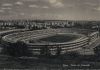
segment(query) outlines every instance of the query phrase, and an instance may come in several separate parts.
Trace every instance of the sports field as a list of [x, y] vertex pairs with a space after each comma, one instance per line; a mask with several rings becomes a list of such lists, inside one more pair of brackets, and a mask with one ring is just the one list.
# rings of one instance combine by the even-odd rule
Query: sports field
[[72, 41], [77, 39], [78, 37], [79, 39], [79, 36], [70, 34], [55, 34], [57, 35], [49, 36], [44, 38], [38, 39], [38, 42], [42, 42], [55, 43], [62, 43]]

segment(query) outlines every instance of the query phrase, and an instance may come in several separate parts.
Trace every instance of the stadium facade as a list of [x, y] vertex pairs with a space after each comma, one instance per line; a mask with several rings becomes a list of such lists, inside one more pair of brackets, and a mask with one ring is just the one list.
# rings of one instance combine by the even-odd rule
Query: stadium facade
[[[2, 40], [5, 41], [5, 44], [10, 43], [14, 43], [18, 41], [22, 41], [27, 44], [28, 47], [30, 51], [32, 51], [34, 55], [40, 55], [40, 53], [41, 49], [45, 47], [46, 46], [48, 47], [52, 55], [56, 55], [58, 46], [61, 50], [61, 54], [63, 54], [67, 52], [80, 50], [82, 48], [89, 48], [89, 45], [96, 41], [99, 37], [99, 32], [94, 30], [81, 29], [67, 28], [61, 28], [59, 29], [46, 29], [40, 30], [26, 31], [28, 30], [22, 31], [23, 30], [19, 31], [21, 30], [16, 31], [16, 30], [12, 32], [9, 33], [11, 34], [7, 34], [7, 32], [3, 37], [2, 35]], [[34, 43], [34, 42], [32, 43], [29, 41], [33, 40], [35, 41], [42, 38], [49, 37], [54, 35], [56, 34], [68, 34], [78, 36], [78, 38], [74, 40], [69, 42], [57, 43], [51, 43], [47, 42], [37, 43], [39, 42]]]

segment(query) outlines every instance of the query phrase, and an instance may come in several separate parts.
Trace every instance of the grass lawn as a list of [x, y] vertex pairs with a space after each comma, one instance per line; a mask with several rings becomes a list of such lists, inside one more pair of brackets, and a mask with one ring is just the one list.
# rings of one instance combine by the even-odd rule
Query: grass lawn
[[58, 43], [68, 42], [74, 40], [78, 38], [78, 36], [69, 34], [57, 34], [57, 35], [46, 37], [38, 40], [38, 42], [45, 41], [45, 42]]

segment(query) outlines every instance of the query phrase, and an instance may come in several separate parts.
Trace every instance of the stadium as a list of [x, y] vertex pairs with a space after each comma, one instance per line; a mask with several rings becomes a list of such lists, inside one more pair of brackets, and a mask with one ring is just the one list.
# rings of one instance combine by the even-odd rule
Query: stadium
[[56, 55], [58, 48], [60, 48], [60, 52], [61, 50], [60, 54], [63, 54], [67, 52], [76, 51], [81, 49], [85, 47], [87, 47], [98, 38], [98, 32], [97, 32], [93, 30], [80, 29], [66, 28], [61, 28], [57, 29], [49, 29], [35, 30], [31, 31], [27, 30], [24, 31], [20, 30], [14, 32], [14, 31], [9, 33], [9, 34], [4, 35], [2, 38], [2, 40], [8, 43], [16, 43], [17, 41], [21, 41], [27, 44], [29, 50], [32, 51], [33, 54], [36, 55], [40, 55], [42, 49], [43, 51], [43, 48], [48, 47], [50, 51], [50, 52], [52, 55]]

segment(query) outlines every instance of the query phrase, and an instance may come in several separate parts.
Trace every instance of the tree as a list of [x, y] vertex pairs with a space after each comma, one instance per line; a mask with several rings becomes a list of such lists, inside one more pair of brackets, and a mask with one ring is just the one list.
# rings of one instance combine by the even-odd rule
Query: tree
[[27, 45], [23, 42], [19, 41], [15, 43], [9, 43], [8, 45], [4, 45], [4, 49], [3, 50], [5, 54], [15, 57], [25, 56], [29, 56], [30, 50], [29, 52]]
[[99, 56], [100, 54], [100, 46], [98, 46], [94, 48], [94, 52], [96, 56]]
[[28, 49], [28, 46], [23, 42], [19, 41], [15, 43], [15, 47], [16, 51], [15, 54], [16, 52], [16, 56], [28, 56], [30, 52]]
[[61, 53], [61, 47], [59, 46], [57, 47], [57, 51], [56, 55], [59, 56]]
[[77, 52], [73, 51], [69, 52], [67, 52], [66, 55], [68, 58], [74, 59], [78, 57], [79, 55]]
[[40, 54], [46, 56], [50, 56], [50, 51], [48, 46], [43, 46], [45, 47], [41, 47]]

